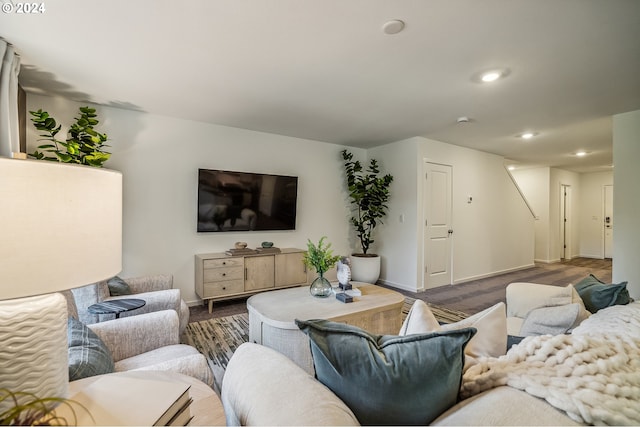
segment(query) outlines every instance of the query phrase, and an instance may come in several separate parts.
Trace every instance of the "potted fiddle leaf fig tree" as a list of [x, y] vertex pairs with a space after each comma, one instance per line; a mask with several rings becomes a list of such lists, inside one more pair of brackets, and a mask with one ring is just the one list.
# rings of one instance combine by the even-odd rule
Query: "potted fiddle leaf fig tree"
[[353, 159], [353, 154], [344, 149], [341, 153], [343, 158], [348, 192], [352, 209], [351, 223], [354, 227], [362, 252], [351, 254], [352, 280], [369, 283], [376, 283], [380, 273], [380, 255], [368, 252], [374, 242], [373, 232], [377, 225], [382, 223], [382, 219], [386, 216], [388, 208], [387, 204], [390, 196], [389, 189], [394, 177], [388, 174], [382, 176], [376, 159], [370, 159], [368, 167], [364, 168], [360, 161]]
[[67, 138], [64, 142], [55, 137], [62, 128], [49, 113], [40, 109], [36, 111], [30, 111], [32, 121], [36, 129], [42, 132], [40, 136], [45, 140], [50, 142], [38, 146], [34, 152], [29, 154], [29, 157], [41, 160], [45, 160], [79, 164], [97, 167], [102, 167], [112, 154], [104, 150], [108, 138], [106, 133], [97, 132], [94, 127], [99, 123], [95, 108], [85, 107], [79, 107], [79, 115], [69, 129]]

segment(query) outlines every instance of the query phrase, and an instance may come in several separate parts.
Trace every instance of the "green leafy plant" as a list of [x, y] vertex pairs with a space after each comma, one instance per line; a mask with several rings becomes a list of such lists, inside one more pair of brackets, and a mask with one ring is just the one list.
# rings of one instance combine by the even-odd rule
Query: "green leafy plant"
[[[5, 406], [8, 401], [11, 406], [0, 413], [0, 425], [31, 426], [66, 425], [71, 425], [65, 417], [58, 416], [55, 411], [56, 406], [61, 405], [67, 405], [70, 409], [73, 416], [73, 426], [77, 421], [75, 410], [71, 404], [73, 401], [67, 399], [54, 397], [46, 398], [39, 398], [33, 394], [24, 392], [13, 392], [4, 388], [0, 388], [0, 404]], [[88, 410], [77, 402], [73, 402], [84, 410]]]
[[57, 161], [67, 163], [73, 163], [97, 167], [102, 167], [112, 154], [104, 150], [107, 139], [107, 134], [98, 132], [93, 128], [99, 123], [95, 108], [79, 107], [79, 117], [76, 117], [68, 132], [68, 137], [65, 142], [55, 138], [61, 127], [49, 113], [40, 109], [36, 111], [30, 111], [32, 123], [41, 133], [42, 140], [50, 141], [50, 143], [40, 145], [29, 157], [41, 160]]
[[372, 233], [378, 223], [382, 223], [382, 218], [386, 215], [388, 207], [387, 203], [390, 196], [389, 187], [393, 180], [393, 176], [389, 174], [381, 176], [378, 164], [375, 159], [371, 159], [368, 168], [364, 169], [360, 161], [353, 161], [353, 154], [343, 149], [342, 154], [347, 181], [347, 185], [354, 215], [350, 220], [355, 228], [362, 249], [362, 253], [366, 255], [373, 241]]
[[303, 260], [306, 266], [312, 268], [321, 276], [328, 270], [333, 267], [340, 258], [338, 255], [334, 256], [331, 247], [331, 243], [323, 244], [327, 236], [323, 236], [319, 241], [317, 246], [308, 239], [307, 248], [309, 249], [304, 253]]

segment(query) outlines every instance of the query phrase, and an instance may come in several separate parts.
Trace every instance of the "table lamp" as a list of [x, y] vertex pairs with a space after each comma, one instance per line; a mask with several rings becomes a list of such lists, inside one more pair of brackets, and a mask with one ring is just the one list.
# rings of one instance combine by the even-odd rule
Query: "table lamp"
[[[65, 297], [56, 292], [93, 283], [118, 274], [121, 269], [122, 237], [122, 176], [118, 171], [46, 161], [22, 160], [0, 157], [0, 387], [15, 392], [28, 392], [40, 397], [68, 397], [67, 313]], [[0, 412], [6, 408], [14, 402], [0, 402]]]

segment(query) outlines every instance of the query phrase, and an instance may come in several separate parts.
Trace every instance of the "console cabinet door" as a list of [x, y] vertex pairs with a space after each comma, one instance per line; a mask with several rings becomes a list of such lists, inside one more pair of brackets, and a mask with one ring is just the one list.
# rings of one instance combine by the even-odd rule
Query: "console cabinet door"
[[275, 287], [282, 287], [307, 283], [307, 269], [303, 262], [303, 253], [301, 252], [294, 253], [280, 254], [275, 255]]
[[267, 256], [245, 257], [245, 292], [271, 288], [274, 288], [274, 280], [275, 270], [274, 255]]

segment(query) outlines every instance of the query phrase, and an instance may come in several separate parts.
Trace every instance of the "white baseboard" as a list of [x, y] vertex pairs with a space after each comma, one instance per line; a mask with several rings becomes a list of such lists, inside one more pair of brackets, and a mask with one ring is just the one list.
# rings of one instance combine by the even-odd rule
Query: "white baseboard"
[[536, 263], [540, 263], [549, 264], [560, 262], [561, 260], [559, 257], [558, 259], [550, 260], [534, 259], [535, 264]]
[[[461, 279], [454, 280], [453, 286], [454, 285], [460, 284], [475, 280], [496, 276], [502, 274], [518, 271], [530, 268], [535, 267], [535, 264], [528, 264], [512, 268], [493, 272], [485, 274], [473, 276]], [[402, 284], [381, 279], [377, 282], [391, 287], [392, 287], [411, 292], [421, 292], [426, 290], [426, 288], [420, 288], [418, 289]]]
[[411, 292], [420, 292], [424, 290], [425, 289], [416, 289], [415, 287], [411, 287], [403, 284], [390, 281], [382, 279], [379, 279], [377, 283], [381, 284], [395, 288]]
[[578, 257], [594, 259], [598, 259], [602, 260], [606, 258], [599, 254], [597, 255], [586, 255], [580, 254]]
[[475, 280], [477, 280], [492, 277], [503, 274], [522, 270], [530, 268], [535, 267], [535, 264], [529, 264], [523, 265], [518, 267], [502, 270], [480, 275], [472, 276], [461, 279], [454, 280], [454, 284], [460, 284]]

